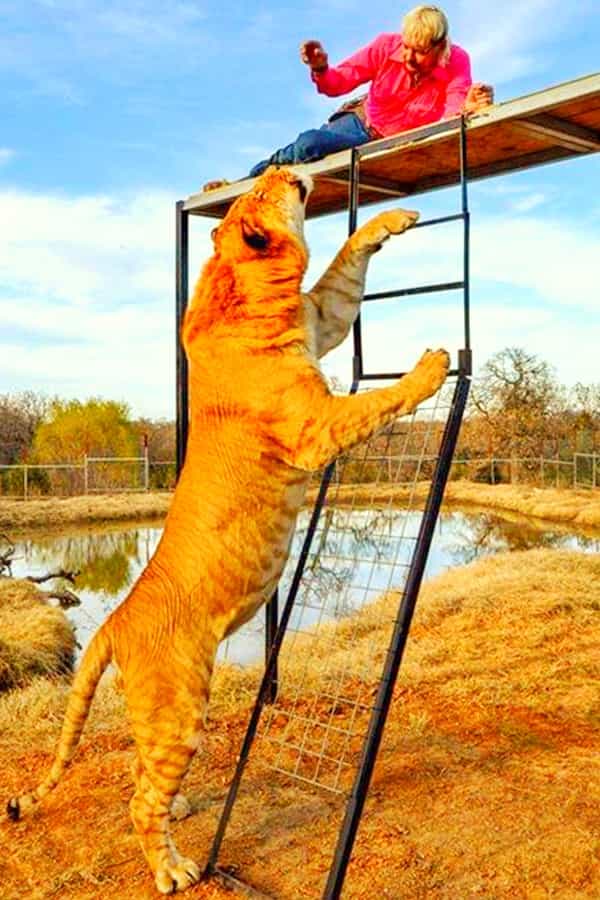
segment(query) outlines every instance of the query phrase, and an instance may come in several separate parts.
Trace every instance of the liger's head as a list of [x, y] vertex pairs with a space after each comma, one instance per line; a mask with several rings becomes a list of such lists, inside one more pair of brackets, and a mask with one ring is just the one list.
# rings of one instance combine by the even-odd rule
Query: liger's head
[[306, 202], [313, 186], [312, 179], [300, 168], [285, 167], [279, 168], [271, 166], [259, 177], [251, 190], [237, 199], [230, 208], [221, 224], [212, 232], [216, 254], [230, 258], [240, 263], [255, 259], [267, 259], [285, 255], [286, 245], [299, 245], [306, 256], [305, 265], [307, 261], [307, 252], [304, 237], [304, 221]]
[[256, 181], [252, 189], [233, 202], [222, 222], [213, 232], [214, 253], [204, 269], [198, 282], [184, 328], [184, 341], [189, 352], [195, 336], [212, 329], [230, 328], [246, 335], [273, 335], [286, 332], [297, 319], [300, 308], [300, 285], [308, 263], [308, 252], [304, 238], [304, 223], [306, 203], [312, 187], [312, 179], [298, 167], [268, 168]]

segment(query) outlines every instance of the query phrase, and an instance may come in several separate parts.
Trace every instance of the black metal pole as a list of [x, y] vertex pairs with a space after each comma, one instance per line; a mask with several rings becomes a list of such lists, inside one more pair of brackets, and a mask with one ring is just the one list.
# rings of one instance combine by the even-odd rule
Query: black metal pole
[[[357, 225], [357, 216], [359, 200], [360, 172], [360, 154], [355, 146], [351, 152], [351, 175], [349, 187], [349, 206], [348, 237], [356, 231]], [[362, 339], [361, 318], [360, 311], [353, 325], [353, 379], [356, 383], [361, 379], [363, 371], [363, 356]]]
[[468, 394], [470, 383], [466, 377], [459, 376], [455, 390], [450, 413], [443, 436], [438, 460], [416, 544], [417, 549], [405, 587], [383, 673], [370, 721], [360, 766], [347, 807], [327, 884], [323, 896], [324, 900], [335, 900], [339, 898], [367, 794], [408, 635], [431, 543], [435, 528]]
[[470, 323], [470, 215], [468, 203], [468, 170], [466, 118], [462, 115], [460, 133], [460, 168], [461, 190], [461, 206], [464, 226], [463, 245], [463, 280], [464, 314], [464, 351], [470, 356], [471, 346]]
[[[278, 624], [278, 590], [276, 589], [266, 606], [265, 611], [265, 666], [268, 666], [270, 656], [277, 632]], [[278, 675], [277, 660], [275, 660], [272, 669], [270, 683], [266, 699], [266, 703], [274, 703], [277, 697], [278, 687]]]
[[184, 210], [184, 202], [179, 200], [176, 204], [176, 236], [175, 259], [176, 294], [176, 474], [178, 478], [184, 463], [189, 423], [189, 402], [188, 365], [181, 339], [181, 330], [188, 301], [189, 255], [189, 213]]

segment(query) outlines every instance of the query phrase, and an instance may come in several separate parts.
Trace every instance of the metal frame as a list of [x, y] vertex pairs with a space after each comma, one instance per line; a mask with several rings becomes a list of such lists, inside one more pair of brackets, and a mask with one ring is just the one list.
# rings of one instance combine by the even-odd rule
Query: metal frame
[[[433, 219], [420, 223], [415, 227], [426, 227], [457, 220], [463, 220], [463, 276], [462, 281], [367, 295], [365, 301], [450, 290], [463, 290], [464, 347], [459, 351], [457, 367], [451, 371], [457, 378], [454, 394], [407, 581], [404, 589], [392, 638], [365, 740], [361, 759], [340, 831], [328, 879], [323, 896], [324, 900], [336, 900], [340, 895], [362, 813], [410, 627], [461, 424], [470, 386], [471, 364], [470, 329], [470, 222], [467, 187], [468, 178], [466, 124], [462, 117], [460, 131], [460, 174], [461, 208], [460, 214]], [[276, 595], [268, 606], [266, 662], [265, 670], [212, 846], [205, 874], [217, 878], [234, 890], [250, 896], [263, 896], [218, 865], [219, 853], [237, 796], [264, 706], [275, 699], [277, 688], [277, 662], [334, 468], [332, 463], [325, 471], [279, 625], [275, 628], [277, 620]], [[349, 235], [356, 231], [360, 178], [360, 161], [371, 152], [368, 144], [353, 149], [349, 193]], [[364, 373], [361, 322], [359, 315], [353, 328], [354, 353], [352, 392], [356, 391], [361, 380], [401, 377], [403, 373]]]
[[184, 210], [184, 201], [178, 201], [176, 205], [176, 237], [175, 258], [176, 308], [175, 312], [176, 328], [175, 340], [176, 344], [176, 474], [178, 478], [183, 467], [189, 424], [189, 398], [188, 365], [181, 339], [181, 331], [188, 302], [189, 264], [189, 213]]

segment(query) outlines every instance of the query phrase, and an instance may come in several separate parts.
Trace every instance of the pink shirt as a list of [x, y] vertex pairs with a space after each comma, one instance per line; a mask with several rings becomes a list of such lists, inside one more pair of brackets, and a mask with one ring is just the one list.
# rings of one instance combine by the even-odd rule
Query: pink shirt
[[347, 93], [363, 83], [371, 82], [366, 105], [368, 121], [381, 135], [387, 136], [459, 114], [472, 81], [468, 54], [457, 45], [452, 45], [448, 61], [438, 66], [415, 86], [411, 86], [411, 78], [402, 61], [402, 35], [387, 33], [380, 35], [371, 43], [335, 67], [329, 67], [322, 73], [311, 73], [318, 91], [328, 96], [336, 96]]

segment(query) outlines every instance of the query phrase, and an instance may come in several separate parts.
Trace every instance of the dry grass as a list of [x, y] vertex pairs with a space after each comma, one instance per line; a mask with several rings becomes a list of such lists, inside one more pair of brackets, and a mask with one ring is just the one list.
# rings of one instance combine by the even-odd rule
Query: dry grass
[[23, 501], [4, 498], [0, 498], [0, 530], [9, 531], [11, 535], [33, 527], [60, 528], [74, 524], [101, 523], [113, 521], [132, 521], [149, 520], [153, 518], [164, 518], [170, 505], [171, 494], [163, 492], [144, 492], [100, 495], [64, 498], [48, 498]]
[[[53, 529], [78, 524], [136, 521], [164, 518], [169, 508], [171, 494], [163, 492], [149, 492], [65, 498], [49, 498], [25, 501], [0, 498], [0, 529], [13, 534], [34, 528]], [[581, 528], [600, 528], [600, 491], [582, 491], [535, 488], [523, 485], [501, 485], [493, 486], [464, 481], [448, 483], [445, 498], [445, 503], [481, 507], [506, 511]], [[413, 489], [392, 484], [369, 485], [344, 485], [337, 490], [338, 502], [372, 503], [392, 501], [402, 504], [410, 498]], [[430, 485], [424, 482], [416, 485], [414, 498], [424, 502]]]
[[[445, 574], [425, 584], [343, 896], [355, 898], [521, 898], [595, 898], [600, 896], [599, 847], [600, 775], [597, 752], [599, 672], [600, 561], [591, 555], [545, 550], [500, 555]], [[17, 825], [1, 824], [0, 832], [12, 852], [0, 861], [3, 900], [50, 897], [143, 899], [156, 896], [127, 819], [132, 751], [119, 698], [109, 682], [102, 685], [75, 765], [41, 813]], [[277, 898], [319, 897], [339, 820], [339, 803], [329, 797], [301, 791], [290, 782], [249, 769], [249, 789], [243, 797], [221, 860], [239, 867], [238, 874]], [[186, 785], [199, 810], [195, 816], [175, 826], [177, 841], [201, 861], [205, 859], [253, 699], [259, 672], [222, 669], [216, 675], [205, 749], [195, 760]], [[0, 766], [6, 795], [35, 780], [47, 765], [64, 703], [64, 686], [38, 682], [0, 700]], [[361, 613], [359, 636], [348, 651], [353, 657], [370, 652], [370, 641], [392, 599], [384, 598]], [[195, 886], [187, 896], [221, 898], [230, 896], [212, 883]], [[302, 647], [284, 665], [303, 666]], [[370, 659], [375, 681], [381, 659]]]
[[566, 490], [547, 488], [542, 489], [523, 485], [501, 485], [491, 486], [459, 481], [449, 483], [447, 493], [447, 501], [461, 504], [471, 504], [515, 512], [523, 515], [560, 523], [567, 523], [576, 527], [600, 527], [600, 491]]
[[75, 648], [75, 637], [73, 629], [62, 610], [48, 605], [44, 594], [33, 583], [23, 580], [0, 578], [0, 692], [24, 685], [37, 675], [55, 676], [69, 670], [72, 665]]
[[[581, 491], [546, 488], [542, 489], [524, 485], [498, 485], [494, 486], [465, 481], [448, 482], [444, 498], [444, 503], [511, 512], [545, 521], [567, 524], [577, 528], [600, 528], [600, 491]], [[376, 504], [391, 501], [401, 506], [410, 499], [423, 503], [429, 491], [429, 482], [422, 482], [412, 487], [393, 484], [363, 485], [343, 485], [336, 488], [336, 503]]]

